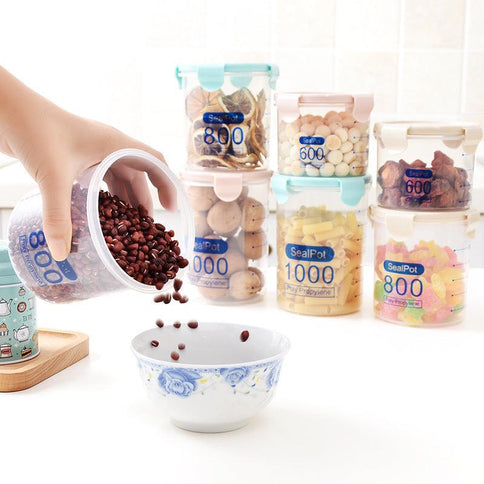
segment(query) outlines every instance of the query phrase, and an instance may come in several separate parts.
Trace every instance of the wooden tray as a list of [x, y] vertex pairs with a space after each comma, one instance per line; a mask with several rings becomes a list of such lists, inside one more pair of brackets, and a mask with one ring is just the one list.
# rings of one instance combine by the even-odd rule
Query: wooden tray
[[43, 381], [66, 368], [72, 365], [85, 357], [89, 354], [89, 339], [86, 334], [75, 332], [45, 329], [39, 329], [39, 342], [40, 354], [36, 357], [28, 361], [7, 365], [0, 365], [0, 392], [13, 392], [23, 390], [31, 387]]

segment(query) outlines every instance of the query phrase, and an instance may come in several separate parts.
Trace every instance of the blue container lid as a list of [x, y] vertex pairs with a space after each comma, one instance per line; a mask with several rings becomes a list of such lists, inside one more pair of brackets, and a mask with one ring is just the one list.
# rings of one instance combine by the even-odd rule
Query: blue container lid
[[11, 263], [11, 262], [8, 250], [8, 244], [4, 241], [0, 241], [0, 285], [4, 285], [17, 284], [21, 283]]
[[339, 188], [341, 195], [341, 201], [346, 205], [351, 206], [355, 206], [360, 202], [371, 182], [371, 175], [348, 177], [310, 177], [292, 176], [280, 174], [275, 174], [272, 179], [271, 185], [277, 199], [278, 203], [283, 204], [287, 201], [291, 192], [291, 188], [301, 187], [320, 188]]
[[180, 88], [182, 87], [182, 79], [188, 74], [197, 73], [199, 83], [204, 90], [209, 91], [214, 91], [221, 88], [224, 82], [225, 74], [235, 74], [230, 78], [233, 85], [238, 88], [247, 87], [250, 83], [254, 73], [259, 73], [266, 74], [269, 78], [269, 84], [272, 89], [275, 89], [277, 80], [279, 76], [279, 69], [277, 65], [260, 63], [235, 63], [229, 64], [219, 63], [215, 64], [185, 65], [177, 66], [176, 71], [176, 75]]

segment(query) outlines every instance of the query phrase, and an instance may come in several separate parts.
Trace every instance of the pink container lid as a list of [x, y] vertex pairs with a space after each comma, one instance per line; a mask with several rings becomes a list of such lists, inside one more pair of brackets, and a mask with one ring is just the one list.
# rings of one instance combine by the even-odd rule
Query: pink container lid
[[270, 180], [273, 173], [271, 170], [267, 170], [240, 172], [230, 172], [224, 173], [214, 170], [206, 170], [202, 171], [186, 171], [181, 173], [180, 177], [182, 181], [197, 184], [204, 186], [212, 186], [218, 198], [223, 201], [228, 202], [235, 200], [241, 193], [244, 186], [254, 184], [262, 183]]
[[300, 114], [300, 106], [305, 104], [324, 105], [332, 105], [345, 104], [352, 105], [352, 114], [358, 122], [367, 122], [369, 118], [374, 105], [374, 98], [373, 94], [367, 93], [345, 94], [345, 93], [309, 92], [290, 92], [286, 93], [276, 93], [276, 104], [279, 115], [284, 122], [291, 122], [298, 118]]

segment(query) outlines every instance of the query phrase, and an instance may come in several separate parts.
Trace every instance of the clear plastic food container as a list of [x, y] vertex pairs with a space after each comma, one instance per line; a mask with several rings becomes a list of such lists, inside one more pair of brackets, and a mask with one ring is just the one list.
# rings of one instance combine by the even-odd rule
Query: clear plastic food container
[[[171, 247], [170, 238], [177, 239], [180, 247], [160, 264], [160, 272], [170, 269], [173, 276], [165, 281], [163, 291], [172, 291], [174, 277], [182, 277], [184, 268], [175, 268], [180, 253], [184, 255], [187, 242], [193, 235], [193, 223], [189, 204], [182, 188], [175, 176], [165, 164], [150, 154], [136, 149], [123, 149], [111, 154], [99, 164], [87, 170], [73, 186], [71, 208], [73, 230], [71, 251], [67, 259], [59, 262], [54, 260], [47, 245], [42, 225], [42, 202], [40, 194], [36, 192], [26, 196], [14, 208], [9, 225], [9, 252], [15, 270], [26, 286], [42, 299], [54, 302], [67, 302], [89, 298], [124, 288], [129, 288], [148, 293], [160, 292], [155, 286], [143, 282], [146, 264], [158, 262], [151, 248], [153, 239], [144, 241], [140, 238], [141, 247], [125, 247], [123, 240], [131, 230], [131, 226], [114, 224], [110, 234], [105, 234], [101, 227], [99, 211], [99, 189], [107, 190], [105, 180], [122, 168], [130, 168], [147, 173], [148, 178], [166, 180], [166, 189], [177, 195], [178, 215], [170, 214], [166, 230], [172, 229], [176, 234], [166, 236], [166, 241]], [[107, 240], [112, 244], [120, 243], [120, 257], [134, 257], [133, 275], [126, 273], [110, 252]], [[163, 210], [156, 194], [153, 198], [155, 222], [166, 222], [167, 212]], [[103, 209], [103, 217], [107, 217], [109, 208]], [[118, 215], [112, 212], [113, 222]], [[146, 252], [144, 256], [138, 256], [140, 251]]]
[[435, 211], [440, 210], [464, 210], [470, 206], [473, 177], [475, 152], [482, 137], [482, 129], [476, 124], [450, 124], [430, 122], [394, 122], [376, 123], [374, 131], [378, 146], [377, 152], [378, 172], [377, 185], [379, 205], [386, 208]]
[[329, 316], [347, 314], [360, 310], [362, 291], [361, 269], [364, 229], [368, 204], [368, 192], [371, 184], [369, 176], [346, 178], [319, 179], [289, 176], [278, 174], [273, 177], [272, 187], [278, 200], [277, 215], [277, 256], [278, 260], [277, 277], [277, 292], [279, 306], [285, 310], [301, 314], [320, 316]]
[[335, 177], [358, 176], [366, 174], [368, 162], [368, 136], [369, 120], [373, 105], [373, 94], [357, 94], [315, 93], [277, 93], [276, 100], [278, 115], [278, 144], [279, 172], [286, 175], [320, 177]]
[[263, 295], [265, 282], [264, 273], [267, 267], [268, 253], [267, 231], [268, 199], [272, 172], [264, 171], [237, 173], [206, 172], [186, 172], [181, 175], [194, 215], [195, 236], [193, 246], [193, 252], [190, 257], [189, 279], [198, 289], [201, 296], [213, 302], [226, 303], [238, 303], [257, 300]]
[[374, 311], [378, 318], [394, 323], [412, 326], [432, 327], [450, 325], [462, 321], [465, 305], [467, 272], [470, 244], [479, 220], [478, 211], [427, 212], [396, 211], [373, 206], [370, 209], [370, 217], [374, 225], [375, 237], [375, 256]]
[[269, 64], [208, 64], [200, 65], [178, 66], [176, 72], [177, 79], [185, 94], [185, 108], [187, 124], [187, 170], [207, 169], [244, 170], [264, 169], [268, 167], [268, 154], [270, 135], [270, 120], [271, 92], [275, 87], [279, 72], [278, 66]]

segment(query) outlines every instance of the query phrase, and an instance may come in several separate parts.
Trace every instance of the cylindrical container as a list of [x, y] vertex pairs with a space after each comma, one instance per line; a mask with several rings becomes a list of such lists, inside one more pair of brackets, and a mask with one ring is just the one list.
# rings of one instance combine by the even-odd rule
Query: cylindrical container
[[333, 177], [358, 176], [366, 174], [368, 162], [368, 136], [369, 120], [373, 104], [373, 94], [303, 93], [278, 93], [276, 99], [278, 114], [278, 140], [279, 172], [286, 175], [320, 177]]
[[470, 205], [476, 147], [482, 138], [482, 129], [476, 124], [450, 124], [430, 122], [392, 122], [376, 123], [374, 131], [378, 146], [377, 152], [378, 172], [377, 184], [378, 204], [386, 208], [435, 211], [440, 210], [463, 210], [469, 208]]
[[[160, 272], [171, 269], [170, 277], [164, 283], [163, 292], [172, 290], [174, 276], [181, 277], [184, 271], [178, 264], [177, 252], [183, 254], [188, 240], [192, 238], [193, 225], [190, 207], [182, 188], [174, 175], [165, 164], [150, 154], [137, 149], [125, 149], [114, 152], [99, 164], [87, 170], [74, 185], [72, 190], [71, 213], [73, 229], [71, 252], [65, 261], [55, 261], [51, 256], [43, 231], [41, 198], [39, 192], [28, 195], [17, 204], [11, 216], [9, 226], [9, 249], [12, 262], [21, 280], [40, 298], [54, 302], [66, 302], [88, 298], [124, 288], [129, 288], [148, 293], [159, 292], [155, 286], [142, 282], [145, 265], [150, 261], [153, 236], [158, 238], [158, 233], [146, 238], [140, 237], [138, 247], [125, 247], [126, 236], [141, 227], [125, 224], [123, 213], [115, 213], [100, 205], [100, 189], [106, 189], [105, 180], [129, 175], [131, 170], [145, 172], [150, 179], [165, 183], [167, 191], [172, 193], [177, 201], [179, 216], [170, 216], [170, 224], [175, 232], [174, 237], [181, 244], [177, 250], [173, 247], [179, 243], [166, 241], [170, 251], [165, 262], [171, 266], [160, 265]], [[119, 245], [120, 250], [130, 251], [128, 256], [133, 258], [128, 266], [123, 268], [113, 256], [107, 244], [112, 242]], [[153, 196], [156, 222], [166, 222], [167, 212], [160, 212], [162, 207]], [[113, 227], [109, 234], [102, 232], [101, 218], [111, 217]], [[142, 257], [138, 251], [142, 251], [146, 254]], [[146, 264], [140, 263], [141, 257]]]
[[194, 213], [195, 236], [193, 246], [193, 252], [190, 258], [189, 279], [198, 289], [199, 293], [205, 298], [213, 302], [226, 303], [238, 303], [258, 300], [264, 292], [264, 272], [267, 266], [268, 252], [267, 230], [268, 200], [272, 172], [266, 171], [232, 173], [205, 172], [186, 172], [182, 174], [182, 180], [186, 188], [188, 198]]
[[176, 72], [180, 87], [184, 90], [187, 127], [187, 169], [192, 170], [206, 169], [245, 170], [266, 169], [268, 165], [268, 154], [270, 135], [270, 118], [271, 92], [275, 87], [279, 72], [278, 66], [268, 64], [244, 64], [213, 64], [178, 66]]
[[295, 313], [318, 316], [327, 316], [347, 314], [357, 311], [361, 304], [361, 268], [363, 245], [364, 226], [366, 219], [370, 181], [370, 176], [347, 178], [320, 179], [301, 177], [294, 177], [278, 174], [273, 177], [272, 187], [278, 200], [277, 215], [277, 255], [278, 259], [277, 280], [278, 303], [281, 308]]
[[470, 242], [474, 235], [479, 219], [478, 211], [428, 212], [396, 211], [373, 206], [370, 209], [370, 217], [374, 225], [375, 239], [375, 258], [374, 311], [378, 318], [394, 323], [411, 326], [432, 327], [450, 325], [462, 321], [465, 305], [466, 285]]
[[0, 365], [29, 360], [39, 354], [38, 336], [36, 318], [35, 298], [33, 293], [23, 285], [15, 272], [10, 260], [7, 242], [0, 241]]

